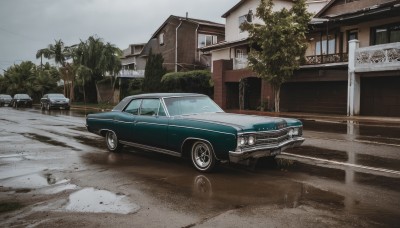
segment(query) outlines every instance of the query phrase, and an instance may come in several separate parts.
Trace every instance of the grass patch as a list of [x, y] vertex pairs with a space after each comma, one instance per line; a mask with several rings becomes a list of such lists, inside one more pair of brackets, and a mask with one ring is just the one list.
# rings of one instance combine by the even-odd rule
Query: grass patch
[[23, 207], [23, 205], [17, 202], [0, 202], [0, 213], [4, 213], [12, 211], [17, 210]]

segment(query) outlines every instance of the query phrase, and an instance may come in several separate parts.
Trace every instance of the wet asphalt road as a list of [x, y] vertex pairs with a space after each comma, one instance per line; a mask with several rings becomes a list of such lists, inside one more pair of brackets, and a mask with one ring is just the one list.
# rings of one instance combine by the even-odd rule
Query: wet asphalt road
[[127, 148], [120, 154], [109, 153], [102, 138], [86, 131], [84, 113], [75, 111], [41, 111], [37, 109], [16, 109], [1, 107], [0, 112], [0, 227], [107, 227], [111, 226], [124, 227], [398, 227], [400, 223], [400, 126], [372, 123], [303, 120], [306, 141], [302, 147], [285, 151], [276, 161], [262, 160], [253, 168], [235, 165], [223, 164], [213, 174], [200, 174], [192, 168], [189, 161], [156, 153]]

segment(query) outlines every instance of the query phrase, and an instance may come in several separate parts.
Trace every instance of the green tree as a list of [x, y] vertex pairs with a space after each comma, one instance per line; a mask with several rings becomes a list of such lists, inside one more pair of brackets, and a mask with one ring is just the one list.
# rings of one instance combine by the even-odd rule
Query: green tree
[[281, 84], [287, 81], [293, 74], [294, 70], [298, 69], [307, 49], [307, 45], [306, 34], [308, 30], [308, 24], [311, 18], [311, 14], [307, 12], [305, 0], [299, 0], [295, 1], [291, 9], [284, 8], [279, 11], [273, 11], [273, 0], [261, 0], [260, 4], [257, 8], [256, 14], [265, 24], [252, 24], [246, 23], [242, 25], [243, 29], [249, 32], [249, 36], [251, 45], [250, 52], [248, 58], [249, 64], [249, 68], [264, 80], [268, 81], [271, 85], [273, 89], [275, 97], [275, 111], [279, 113], [280, 92]]
[[63, 79], [64, 83], [64, 95], [69, 98], [74, 99], [70, 96], [73, 95], [73, 84], [73, 80], [71, 80], [70, 71], [67, 60], [71, 59], [73, 52], [73, 48], [65, 46], [63, 41], [60, 38], [59, 40], [55, 40], [55, 44], [49, 44], [47, 48], [45, 48], [38, 50], [36, 54], [36, 59], [41, 58], [41, 67], [42, 65], [42, 57], [44, 57], [48, 59], [53, 59], [54, 61], [61, 70], [60, 71], [61, 78]]
[[96, 83], [100, 80], [107, 74], [114, 76], [122, 69], [121, 62], [119, 57], [122, 53], [120, 49], [109, 43], [104, 43], [101, 38], [91, 36], [85, 41], [81, 41], [79, 45], [74, 48], [74, 52], [73, 59], [74, 63], [78, 69], [82, 66], [86, 67], [85, 74], [85, 78], [87, 78], [87, 73], [90, 72], [90, 80], [84, 80], [84, 90], [87, 98], [89, 102], [97, 102], [97, 88]]
[[161, 80], [163, 76], [166, 72], [166, 70], [163, 66], [164, 59], [163, 58], [161, 54], [153, 54], [151, 49], [146, 63], [145, 70], [145, 74], [143, 84], [143, 91], [146, 92], [160, 92], [162, 91]]

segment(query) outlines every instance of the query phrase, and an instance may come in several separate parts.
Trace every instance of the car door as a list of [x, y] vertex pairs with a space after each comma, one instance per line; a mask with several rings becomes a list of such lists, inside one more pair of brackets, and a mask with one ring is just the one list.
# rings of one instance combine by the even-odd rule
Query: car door
[[140, 99], [134, 99], [129, 102], [129, 104], [120, 112], [115, 112], [116, 114], [113, 118], [113, 126], [112, 128], [115, 132], [120, 140], [131, 142], [136, 142], [136, 138], [134, 128], [136, 123], [136, 119], [139, 113], [140, 107], [142, 100]]
[[135, 123], [134, 129], [135, 133], [134, 133], [137, 138], [138, 143], [149, 146], [161, 148], [166, 148], [167, 144], [168, 118], [165, 113], [163, 106], [158, 98], [150, 99], [143, 99], [141, 106], [140, 113], [137, 117]]

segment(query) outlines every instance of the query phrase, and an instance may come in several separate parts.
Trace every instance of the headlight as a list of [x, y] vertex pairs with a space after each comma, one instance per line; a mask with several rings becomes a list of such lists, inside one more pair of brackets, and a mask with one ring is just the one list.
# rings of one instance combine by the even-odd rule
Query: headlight
[[237, 142], [238, 146], [242, 146], [245, 145], [246, 141], [244, 137], [238, 137], [238, 141]]
[[249, 136], [248, 140], [248, 144], [250, 145], [254, 145], [255, 143], [255, 137], [253, 136]]
[[290, 129], [288, 133], [289, 136], [292, 137], [293, 137], [293, 131], [294, 133], [293, 129]]

